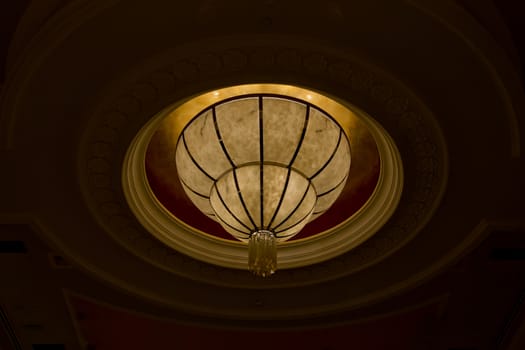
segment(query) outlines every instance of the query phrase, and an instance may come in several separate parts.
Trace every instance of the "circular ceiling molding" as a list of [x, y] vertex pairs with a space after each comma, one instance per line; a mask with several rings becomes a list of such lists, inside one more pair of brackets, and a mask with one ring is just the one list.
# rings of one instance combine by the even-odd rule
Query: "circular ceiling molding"
[[[91, 125], [86, 130], [80, 159], [87, 161], [80, 168], [85, 199], [95, 218], [114, 239], [134, 254], [160, 268], [184, 277], [221, 285], [254, 288], [273, 288], [279, 286], [313, 284], [354, 273], [380, 261], [400, 248], [416, 235], [430, 218], [438, 204], [445, 187], [447, 176], [446, 148], [440, 130], [432, 116], [420, 101], [401, 84], [380, 70], [349, 57], [298, 48], [283, 47], [262, 42], [253, 46], [224, 46], [216, 52], [200, 51], [193, 45], [142, 65], [134, 84], [122, 86], [120, 95], [112, 93], [113, 100], [105, 98], [91, 119]], [[403, 163], [403, 190], [397, 209], [384, 226], [372, 235], [384, 222], [376, 221], [356, 220], [370, 237], [366, 240], [358, 235], [341, 247], [336, 234], [329, 233], [333, 240], [329, 248], [332, 259], [317, 255], [314, 265], [298, 268], [306, 260], [300, 254], [312, 254], [313, 240], [289, 242], [282, 248], [295, 253], [281, 257], [281, 271], [263, 282], [252, 278], [244, 269], [244, 263], [232, 262], [247, 253], [235, 242], [220, 243], [222, 249], [229, 248], [222, 258], [213, 257], [213, 264], [204, 262], [217, 251], [203, 251], [201, 241], [208, 240], [208, 244], [218, 244], [216, 238], [190, 232], [185, 225], [175, 224], [171, 216], [157, 214], [166, 210], [154, 199], [155, 214], [145, 211], [143, 215], [162, 220], [153, 225], [137, 221], [126, 200], [121, 184], [125, 153], [136, 154], [127, 159], [141, 159], [141, 166], [134, 164], [126, 171], [133, 180], [135, 189], [147, 188], [143, 162], [149, 139], [145, 139], [129, 148], [140, 129], [152, 135], [157, 128], [156, 122], [183, 103], [205, 91], [211, 92], [226, 86], [235, 86], [255, 81], [263, 82], [262, 75], [284, 85], [307, 86], [310, 91], [319, 91], [352, 111], [366, 124], [368, 130], [384, 142], [381, 147], [393, 157], [384, 159], [400, 165], [396, 145]], [[166, 236], [173, 230], [189, 231], [183, 237], [185, 247], [171, 240], [168, 247], [148, 232], [163, 230]], [[261, 64], [259, 52], [264, 52], [276, 65]], [[211, 71], [198, 63], [203, 60], [215, 62]], [[391, 168], [400, 174], [396, 168], [385, 164], [385, 169]], [[216, 266], [218, 260], [222, 260], [219, 264], [233, 269]], [[352, 218], [344, 226], [354, 224]], [[186, 255], [177, 251], [187, 249]], [[195, 253], [200, 259], [190, 258]], [[392, 183], [400, 184], [397, 177]], [[144, 72], [145, 67], [150, 67], [149, 72]], [[370, 118], [363, 110], [374, 116]], [[143, 224], [152, 226], [145, 229]]]
[[[293, 240], [280, 243], [278, 251], [279, 269], [295, 268], [315, 264], [335, 257], [347, 252], [369, 238], [383, 226], [393, 213], [401, 197], [403, 181], [403, 170], [400, 155], [392, 139], [380, 125], [366, 114], [348, 103], [341, 104], [314, 91], [286, 85], [270, 84], [252, 84], [225, 88], [204, 93], [184, 103], [176, 103], [159, 113], [141, 129], [131, 144], [125, 158], [122, 173], [122, 181], [124, 193], [132, 211], [144, 227], [157, 238], [177, 251], [205, 262], [229, 268], [246, 269], [248, 253], [244, 243], [222, 239], [193, 228], [164, 207], [150, 187], [145, 169], [146, 152], [153, 136], [161, 128], [171, 134], [171, 146], [173, 151], [179, 135], [192, 118], [213, 103], [239, 95], [272, 94], [291, 97], [303, 101], [307, 101], [320, 108], [336, 119], [351, 139], [356, 135], [370, 134], [376, 146], [380, 161], [380, 174], [374, 191], [365, 203], [355, 214], [349, 213], [343, 223], [335, 224], [323, 232], [298, 240]], [[336, 205], [335, 210], [343, 210], [346, 208]], [[352, 186], [352, 173], [350, 173], [349, 186]], [[172, 181], [180, 181], [174, 175]], [[201, 214], [201, 220], [209, 220]]]

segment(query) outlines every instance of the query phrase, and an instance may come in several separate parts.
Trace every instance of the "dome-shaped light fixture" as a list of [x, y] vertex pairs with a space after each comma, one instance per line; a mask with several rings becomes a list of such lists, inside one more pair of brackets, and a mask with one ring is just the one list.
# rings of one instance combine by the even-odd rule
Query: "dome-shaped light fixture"
[[344, 187], [349, 173], [351, 156], [348, 136], [332, 117], [307, 101], [283, 95], [263, 94], [234, 96], [209, 106], [191, 120], [180, 134], [176, 149], [176, 161], [178, 174], [186, 194], [201, 212], [220, 223], [225, 230], [240, 241], [249, 243], [249, 269], [258, 276], [269, 276], [276, 271], [276, 243], [290, 238], [299, 232], [306, 224], [326, 211], [335, 201]]

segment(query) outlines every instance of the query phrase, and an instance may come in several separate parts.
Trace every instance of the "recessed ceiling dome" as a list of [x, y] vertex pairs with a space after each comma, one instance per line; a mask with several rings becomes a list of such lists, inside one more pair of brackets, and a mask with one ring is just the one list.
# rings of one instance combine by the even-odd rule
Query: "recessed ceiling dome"
[[[235, 86], [207, 92], [168, 107], [149, 122], [136, 136], [129, 149], [124, 163], [123, 176], [124, 192], [134, 214], [148, 231], [173, 248], [198, 259], [221, 266], [246, 269], [247, 253], [245, 242], [257, 231], [271, 232], [279, 242], [278, 257], [280, 269], [307, 265], [326, 260], [352, 249], [374, 234], [388, 219], [395, 209], [401, 195], [403, 176], [400, 156], [391, 138], [373, 119], [355, 107], [310, 90], [293, 86], [274, 84], [252, 84]], [[271, 174], [276, 175], [276, 180], [269, 181]], [[304, 226], [305, 233], [297, 233]]]

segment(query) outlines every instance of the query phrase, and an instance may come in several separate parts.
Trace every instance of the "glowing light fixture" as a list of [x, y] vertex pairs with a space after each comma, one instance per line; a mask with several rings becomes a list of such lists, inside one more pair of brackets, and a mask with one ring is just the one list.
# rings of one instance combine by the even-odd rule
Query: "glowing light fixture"
[[277, 94], [237, 95], [217, 102], [206, 108], [189, 122], [180, 135], [176, 149], [176, 161], [178, 174], [186, 194], [201, 212], [220, 223], [226, 231], [241, 241], [249, 243], [249, 269], [258, 276], [268, 276], [275, 272], [277, 265], [276, 242], [285, 241], [298, 233], [306, 224], [326, 211], [335, 201], [344, 187], [349, 174], [351, 155], [347, 136], [339, 124], [329, 115], [308, 101]]

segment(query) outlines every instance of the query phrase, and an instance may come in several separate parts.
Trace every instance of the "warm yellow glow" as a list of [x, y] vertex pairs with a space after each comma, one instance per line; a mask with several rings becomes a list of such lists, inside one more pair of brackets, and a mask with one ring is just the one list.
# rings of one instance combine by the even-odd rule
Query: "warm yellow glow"
[[223, 88], [199, 95], [191, 99], [174, 109], [162, 123], [159, 128], [168, 128], [171, 132], [171, 139], [177, 141], [184, 128], [197, 114], [208, 107], [213, 104], [232, 97], [250, 94], [273, 94], [287, 96], [308, 102], [324, 111], [335, 119], [345, 133], [348, 139], [350, 139], [351, 130], [356, 128], [356, 126], [359, 122], [357, 115], [352, 111], [343, 105], [332, 99], [314, 91], [290, 85], [276, 84], [247, 84]]
[[[170, 161], [166, 163], [165, 159], [171, 159], [181, 132], [194, 117], [212, 105], [225, 99], [233, 97], [238, 93], [245, 94], [270, 94], [281, 95], [290, 94], [289, 97], [298, 99], [319, 107], [337, 121], [339, 125], [344, 125], [344, 131], [346, 135], [352, 135], [349, 139], [352, 152], [352, 164], [350, 184], [344, 188], [341, 196], [348, 199], [354, 193], [354, 189], [358, 188], [368, 181], [372, 175], [377, 169], [373, 167], [378, 161], [378, 155], [375, 141], [363, 120], [361, 114], [332, 99], [310, 90], [288, 85], [270, 84], [249, 84], [214, 90], [190, 98], [173, 106], [163, 114], [163, 118], [158, 120], [155, 127], [156, 131], [151, 137], [149, 159], [149, 166], [164, 183], [171, 187], [168, 191], [177, 191], [175, 184], [179, 182], [177, 177], [175, 182], [172, 174], [176, 173], [175, 162]], [[207, 233], [188, 224], [174, 213], [166, 210], [166, 214], [186, 228], [197, 232], [201, 235], [218, 240], [225, 240]], [[328, 233], [333, 230], [321, 231], [316, 235]], [[148, 186], [149, 193], [158, 201], [150, 188]], [[344, 225], [347, 220], [338, 225]], [[317, 213], [313, 218], [318, 217]]]

